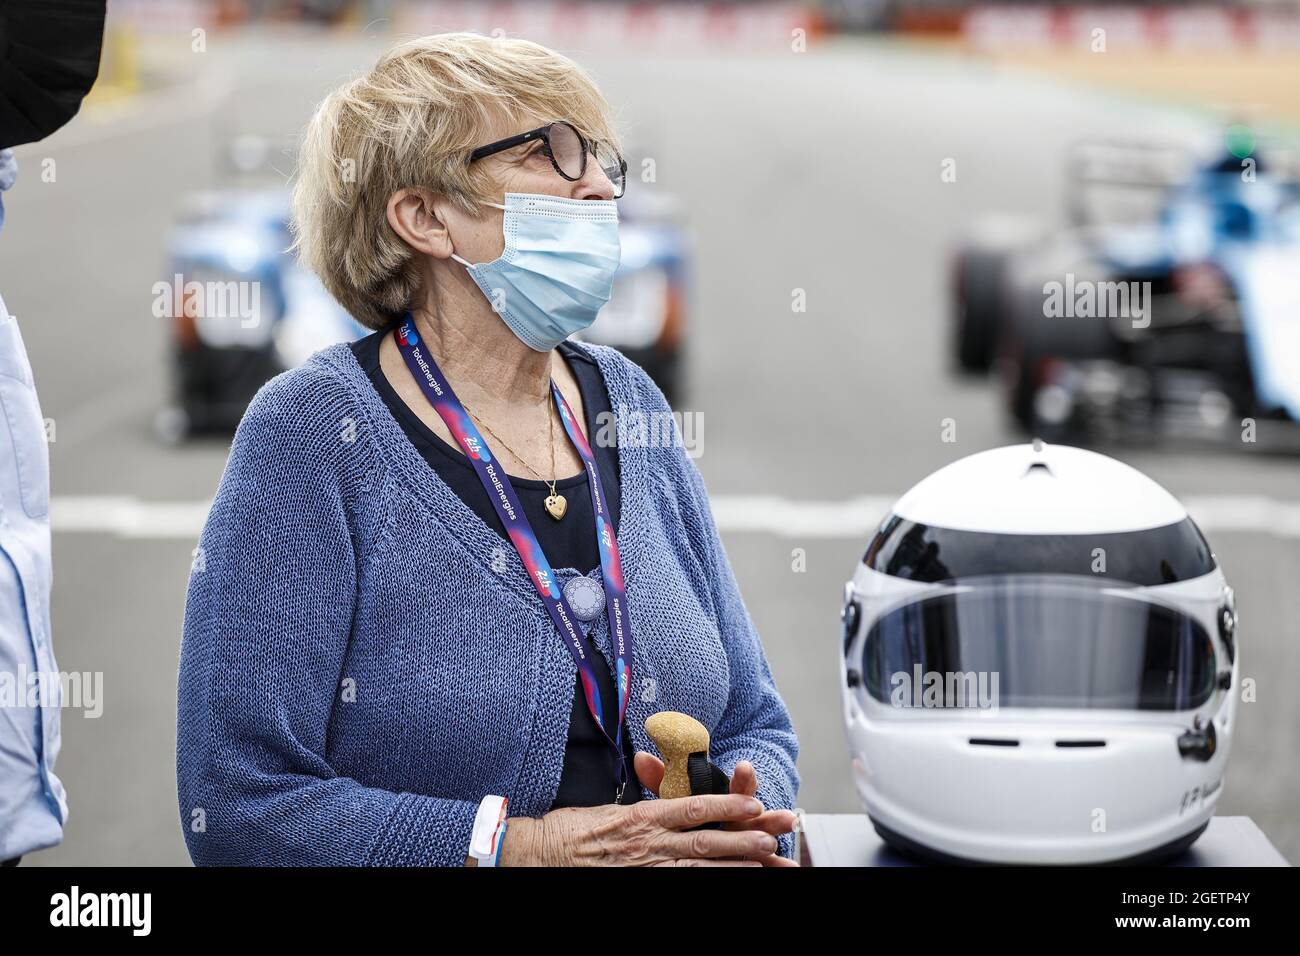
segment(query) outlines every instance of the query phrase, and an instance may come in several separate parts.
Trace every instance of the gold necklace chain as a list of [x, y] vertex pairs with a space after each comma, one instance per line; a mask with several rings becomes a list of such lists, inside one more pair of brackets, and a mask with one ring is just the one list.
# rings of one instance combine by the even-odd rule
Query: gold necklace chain
[[490, 435], [505, 448], [538, 479], [549, 484], [550, 488], [550, 493], [553, 497], [556, 492], [556, 483], [558, 479], [556, 471], [554, 432], [554, 416], [548, 407], [548, 418], [552, 477], [548, 479], [539, 474], [531, 465], [492, 430], [483, 419], [466, 406], [467, 410]]

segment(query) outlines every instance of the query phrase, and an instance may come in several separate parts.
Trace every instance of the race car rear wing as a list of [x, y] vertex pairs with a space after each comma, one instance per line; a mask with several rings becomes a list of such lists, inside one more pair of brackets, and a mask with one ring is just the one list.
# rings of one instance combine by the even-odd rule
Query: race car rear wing
[[[1196, 174], [1220, 161], [1236, 166], [1236, 161], [1225, 149], [1217, 153], [1188, 145], [1140, 141], [1090, 140], [1074, 142], [1069, 149], [1066, 166], [1067, 212], [1072, 224], [1084, 226], [1115, 219], [1130, 221], [1158, 210], [1168, 192], [1184, 185]], [[1251, 158], [1241, 160], [1243, 175], [1252, 163], [1258, 165], [1250, 171], [1254, 175], [1267, 175], [1272, 182], [1300, 197], [1300, 150], [1270, 141], [1265, 147], [1257, 143], [1249, 154]], [[1108, 201], [1125, 212], [1119, 217], [1103, 211]]]
[[1093, 140], [1075, 142], [1069, 148], [1066, 166], [1067, 214], [1074, 225], [1091, 225], [1100, 217], [1098, 207], [1106, 196], [1128, 205], [1140, 200], [1134, 194], [1145, 192], [1153, 209], [1157, 207], [1166, 192], [1185, 183], [1193, 171], [1194, 155], [1185, 147], [1156, 142]]

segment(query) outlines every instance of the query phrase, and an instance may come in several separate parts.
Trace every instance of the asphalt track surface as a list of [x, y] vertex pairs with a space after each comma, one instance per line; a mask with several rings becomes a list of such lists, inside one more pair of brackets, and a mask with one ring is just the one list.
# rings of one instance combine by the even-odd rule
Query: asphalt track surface
[[[891, 497], [961, 455], [1017, 440], [990, 386], [952, 378], [944, 354], [948, 248], [974, 216], [1007, 209], [1055, 220], [1065, 204], [1062, 159], [1070, 141], [1094, 135], [1190, 138], [1206, 133], [1205, 119], [959, 58], [878, 43], [836, 42], [804, 52], [585, 55], [626, 129], [634, 174], [646, 156], [655, 159], [657, 183], [631, 185], [675, 194], [689, 220], [695, 259], [686, 410], [703, 416], [703, 469], [732, 562], [800, 737], [801, 806], [812, 812], [856, 810], [840, 716], [836, 657], [841, 590]], [[30, 858], [32, 864], [185, 864], [174, 781], [175, 678], [184, 595], [197, 529], [224, 464], [226, 444], [211, 440], [172, 448], [155, 438], [151, 424], [166, 395], [166, 327], [149, 313], [153, 283], [166, 277], [163, 237], [183, 194], [214, 182], [217, 147], [234, 131], [291, 136], [328, 88], [372, 62], [383, 40], [283, 37], [214, 40], [193, 81], [80, 119], [44, 144], [23, 148], [0, 247], [0, 286], [26, 337], [46, 415], [57, 425], [51, 450], [55, 515], [54, 641], [62, 670], [104, 673], [103, 715], [66, 711], [58, 772], [70, 792], [71, 813], [63, 846]], [[1300, 859], [1300, 644], [1295, 623], [1300, 616], [1300, 460], [1262, 456], [1245, 447], [1221, 450], [1122, 448], [1116, 454], [1194, 502], [1239, 599], [1244, 674], [1257, 680], [1258, 701], [1242, 708], [1220, 813], [1251, 815], [1290, 860]], [[941, 181], [942, 162], [956, 159], [957, 182]], [[957, 441], [942, 441], [943, 420], [955, 420]], [[54, 159], [55, 181], [41, 181], [44, 159]], [[792, 311], [795, 290], [804, 290], [807, 311]]]

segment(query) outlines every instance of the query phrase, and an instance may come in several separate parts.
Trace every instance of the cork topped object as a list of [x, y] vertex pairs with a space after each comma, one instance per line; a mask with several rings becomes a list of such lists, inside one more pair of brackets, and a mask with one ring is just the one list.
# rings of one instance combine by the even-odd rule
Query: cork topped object
[[707, 758], [710, 740], [708, 731], [699, 721], [683, 713], [666, 711], [651, 715], [645, 722], [645, 731], [654, 742], [665, 763], [665, 774], [659, 790], [659, 797], [668, 799], [688, 796], [692, 794], [689, 757], [693, 754], [703, 754]]

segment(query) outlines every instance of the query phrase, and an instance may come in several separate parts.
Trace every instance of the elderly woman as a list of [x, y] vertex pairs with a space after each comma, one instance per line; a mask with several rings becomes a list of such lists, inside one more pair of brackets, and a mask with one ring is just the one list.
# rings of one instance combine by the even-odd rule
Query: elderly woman
[[[790, 865], [798, 744], [714, 525], [702, 478], [678, 440], [659, 447], [601, 424], [610, 416], [670, 415], [666, 400], [646, 374], [614, 349], [570, 342], [608, 300], [619, 259], [617, 204], [627, 177], [602, 96], [571, 60], [530, 42], [457, 34], [406, 42], [321, 104], [305, 139], [293, 203], [300, 254], [340, 302], [375, 334], [329, 348], [265, 386], [247, 409], [204, 532], [188, 593], [180, 671], [177, 757], [180, 810], [191, 857], [199, 864], [450, 865]], [[711, 731], [711, 760], [730, 776], [729, 793], [655, 800], [665, 771], [643, 726], [656, 711], [683, 711]]]

